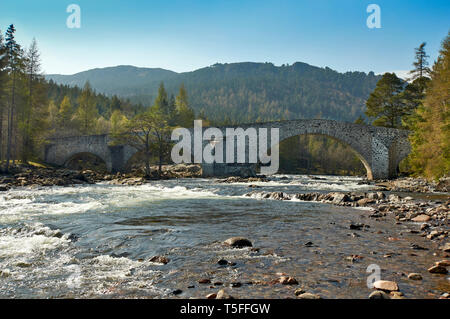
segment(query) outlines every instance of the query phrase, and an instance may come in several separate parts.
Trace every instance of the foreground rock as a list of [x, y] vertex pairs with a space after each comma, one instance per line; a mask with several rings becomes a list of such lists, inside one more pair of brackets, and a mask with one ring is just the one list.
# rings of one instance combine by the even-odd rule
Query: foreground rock
[[375, 282], [374, 281], [373, 287], [376, 289], [389, 292], [393, 291], [397, 291], [399, 290], [398, 286], [396, 282], [383, 280], [379, 280]]

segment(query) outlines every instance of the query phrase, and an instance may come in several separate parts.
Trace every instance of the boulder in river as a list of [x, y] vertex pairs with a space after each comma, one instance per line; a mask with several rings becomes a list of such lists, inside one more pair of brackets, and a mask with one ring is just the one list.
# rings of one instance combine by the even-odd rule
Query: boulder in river
[[446, 268], [447, 267], [436, 265], [428, 269], [429, 272], [435, 274], [447, 274], [448, 272]]
[[253, 246], [251, 242], [251, 241], [246, 238], [242, 237], [233, 237], [228, 239], [224, 241], [224, 243], [232, 247], [237, 248], [251, 247]]
[[383, 280], [379, 280], [375, 282], [374, 281], [373, 287], [376, 289], [390, 292], [393, 291], [398, 291], [399, 289], [399, 288], [396, 282]]
[[411, 273], [408, 275], [408, 279], [413, 280], [422, 280], [422, 276], [418, 273]]
[[230, 295], [223, 289], [222, 289], [220, 290], [219, 291], [216, 296], [216, 299], [235, 299]]

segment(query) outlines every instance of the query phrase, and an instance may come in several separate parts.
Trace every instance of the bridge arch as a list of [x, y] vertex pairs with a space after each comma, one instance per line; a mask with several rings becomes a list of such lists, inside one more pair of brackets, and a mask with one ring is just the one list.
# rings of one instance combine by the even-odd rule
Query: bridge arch
[[86, 161], [86, 158], [91, 158], [91, 160], [99, 160], [105, 165], [105, 169], [108, 169], [107, 165], [107, 161], [103, 158], [102, 159], [102, 154], [97, 154], [90, 152], [77, 152], [79, 153], [74, 153], [68, 156], [63, 165], [65, 167], [73, 168], [74, 164], [73, 162], [78, 158], [81, 158]]
[[282, 142], [286, 140], [295, 136], [322, 136], [333, 140], [343, 145], [347, 146], [350, 150], [350, 151], [354, 153], [363, 165], [366, 170], [367, 178], [369, 179], [373, 179], [373, 174], [372, 169], [369, 163], [369, 159], [367, 158], [356, 149], [354, 145], [353, 146], [349, 143], [340, 139], [338, 137], [320, 133], [305, 133], [303, 134], [296, 134], [298, 135], [293, 134], [292, 136], [287, 136], [282, 139], [280, 137], [280, 140], [278, 144], [278, 148], [280, 146]]

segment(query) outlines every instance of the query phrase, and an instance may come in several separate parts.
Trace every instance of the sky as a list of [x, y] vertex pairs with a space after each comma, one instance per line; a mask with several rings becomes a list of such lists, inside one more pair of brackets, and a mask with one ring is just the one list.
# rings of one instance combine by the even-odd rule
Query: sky
[[[72, 74], [90, 69], [119, 65], [133, 65], [141, 67], [156, 67], [181, 72], [191, 71], [217, 63], [251, 62], [271, 62], [276, 65], [291, 64], [298, 61], [321, 67], [327, 66], [340, 72], [359, 71], [381, 73], [392, 71], [402, 74], [411, 68], [415, 48], [425, 41], [431, 64], [438, 55], [441, 42], [450, 30], [450, 0], [373, 0], [369, 1], [353, 0], [213, 0], [148, 0], [144, 1], [130, 0], [125, 1], [109, 0], [44, 0], [34, 1], [16, 0], [12, 1], [0, 0], [0, 29], [3, 33], [12, 22], [17, 28], [16, 38], [23, 46], [27, 47], [35, 36], [41, 53], [42, 67], [45, 73]], [[66, 21], [71, 14], [66, 11], [69, 4], [77, 4], [80, 8], [80, 28], [68, 28]], [[368, 28], [367, 19], [373, 12], [366, 12], [369, 4], [377, 4], [380, 9], [380, 28]]]

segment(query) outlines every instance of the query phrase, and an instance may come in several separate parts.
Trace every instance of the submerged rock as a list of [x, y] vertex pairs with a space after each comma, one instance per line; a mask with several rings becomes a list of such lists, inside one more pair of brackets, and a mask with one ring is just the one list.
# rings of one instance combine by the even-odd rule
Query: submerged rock
[[391, 299], [389, 295], [383, 291], [377, 290], [378, 291], [373, 291], [369, 296], [368, 298], [371, 299]]
[[150, 263], [151, 262], [163, 264], [166, 264], [171, 260], [167, 258], [168, 257], [162, 256], [154, 256], [149, 259]]

